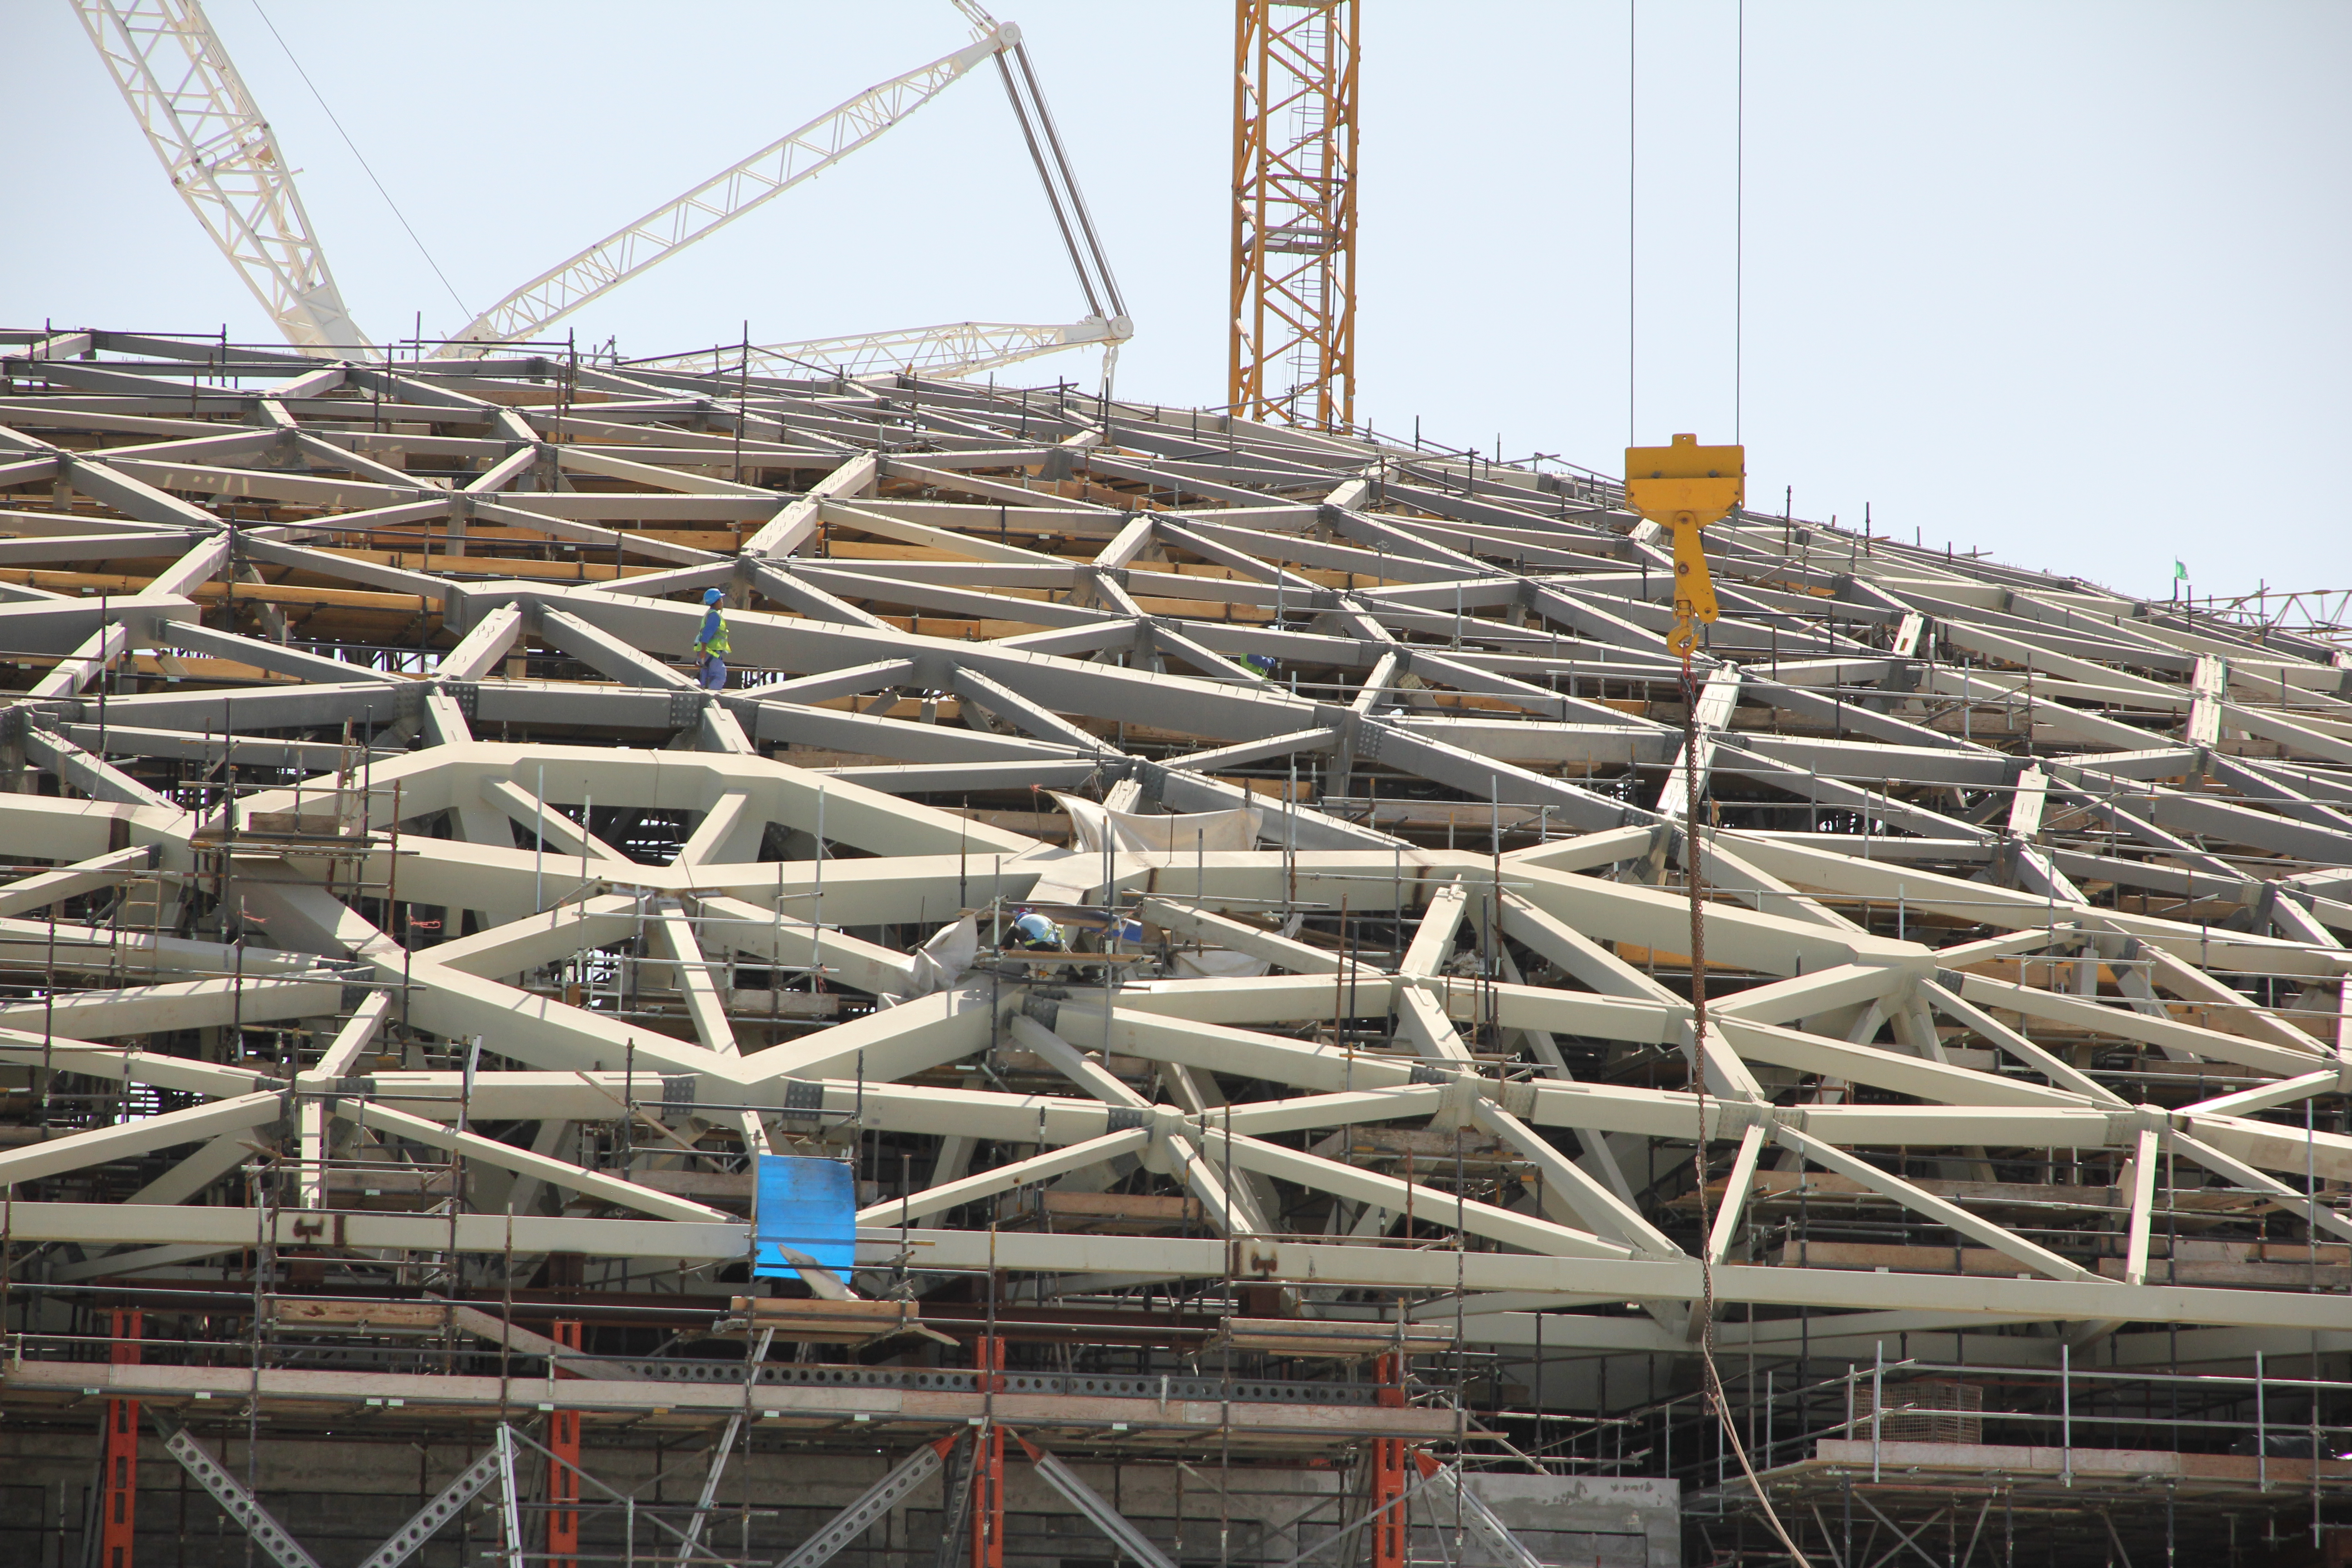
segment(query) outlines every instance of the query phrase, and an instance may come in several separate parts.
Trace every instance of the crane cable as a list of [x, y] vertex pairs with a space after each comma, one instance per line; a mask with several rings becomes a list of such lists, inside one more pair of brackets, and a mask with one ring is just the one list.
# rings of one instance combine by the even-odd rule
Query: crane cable
[[1699, 1258], [1702, 1283], [1701, 1356], [1706, 1377], [1705, 1395], [1769, 1525], [1796, 1563], [1811, 1568], [1811, 1560], [1792, 1540], [1761, 1485], [1729, 1411], [1715, 1354], [1715, 1295], [1712, 1253], [1712, 1220], [1708, 1205], [1706, 963], [1701, 887], [1702, 868], [1699, 823], [1698, 733], [1696, 717], [1699, 694], [1687, 651], [1683, 656], [1680, 679], [1685, 705], [1684, 739], [1685, 788], [1685, 868], [1689, 907], [1690, 980], [1694, 1028], [1692, 1081], [1698, 1122], [1694, 1155], [1700, 1237]]
[[475, 313], [463, 300], [438, 263], [371, 166], [263, 7], [258, 0], [251, 0], [251, 4], [311, 94], [423, 257], [461, 312], [469, 318]]
[[[1697, 1122], [1693, 1161], [1699, 1225], [1699, 1259], [1702, 1286], [1700, 1350], [1705, 1378], [1704, 1396], [1771, 1529], [1796, 1564], [1811, 1568], [1811, 1562], [1788, 1531], [1759, 1480], [1728, 1407], [1715, 1354], [1716, 1299], [1713, 1263], [1713, 1224], [1708, 1199], [1707, 1022], [1700, 806], [1698, 707], [1701, 692], [1694, 673], [1692, 647], [1681, 647], [1679, 679], [1684, 705], [1684, 855], [1688, 909], [1693, 1042], [1691, 1075]], [[1735, 357], [1735, 431], [1738, 432], [1744, 335], [1744, 0], [1738, 0], [1738, 109], [1736, 119]], [[1633, 380], [1631, 287], [1629, 282], [1629, 416]], [[1629, 0], [1629, 100], [1633, 89], [1632, 5]], [[1629, 186], [1633, 165], [1629, 136]]]

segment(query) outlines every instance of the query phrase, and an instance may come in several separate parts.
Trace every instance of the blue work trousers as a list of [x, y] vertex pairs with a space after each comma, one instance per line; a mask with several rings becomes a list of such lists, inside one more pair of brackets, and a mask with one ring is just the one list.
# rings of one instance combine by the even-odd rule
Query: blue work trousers
[[719, 691], [725, 689], [727, 678], [727, 667], [722, 658], [715, 653], [706, 653], [702, 656], [698, 672], [700, 684], [705, 690]]

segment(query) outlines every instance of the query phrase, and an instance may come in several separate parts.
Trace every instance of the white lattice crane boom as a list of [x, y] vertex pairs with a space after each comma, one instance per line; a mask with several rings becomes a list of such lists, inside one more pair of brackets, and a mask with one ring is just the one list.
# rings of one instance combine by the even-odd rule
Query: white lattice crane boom
[[[749, 347], [748, 365], [752, 374], [790, 378], [827, 372], [848, 379], [900, 371], [936, 380], [954, 378], [1079, 346], [1099, 344], [1112, 351], [1129, 333], [1094, 316], [1085, 321], [1063, 325], [970, 321]], [[691, 373], [731, 372], [745, 362], [745, 352], [740, 344], [722, 344], [709, 349], [625, 361], [633, 366]]]
[[811, 121], [537, 277], [498, 301], [452, 336], [461, 342], [497, 343], [529, 338], [611, 289], [805, 180], [824, 172], [911, 114], [996, 51], [1018, 40], [1018, 27], [1007, 23], [964, 47], [871, 88]]
[[1133, 326], [1016, 25], [997, 22], [976, 0], [952, 0], [971, 24], [976, 47], [990, 45], [1011, 108], [1020, 127], [1088, 310], [1080, 321], [1063, 324], [963, 321], [877, 332], [755, 345], [730, 344], [630, 362], [642, 366], [691, 371], [740, 363], [761, 374], [787, 376], [825, 370], [851, 378], [895, 371], [941, 379], [969, 375], [1076, 346], [1101, 344], [1105, 350], [1106, 382], [1119, 345], [1132, 336]]
[[371, 344], [345, 307], [275, 138], [196, 0], [74, 0], [76, 11], [175, 188], [291, 344], [327, 354], [366, 350]]
[[[1101, 343], [1110, 354], [1133, 331], [1015, 25], [997, 22], [972, 0], [955, 0], [972, 26], [972, 43], [857, 94], [516, 289], [450, 336], [443, 356], [530, 339], [621, 283], [836, 163], [907, 118], [984, 61], [994, 58], [1087, 301], [1087, 316], [1068, 324], [962, 322], [768, 345], [750, 351], [756, 362], [782, 374], [814, 365], [852, 375], [899, 370], [934, 376], [961, 375], [1078, 345]], [[372, 345], [346, 311], [280, 151], [197, 0], [73, 0], [79, 15], [174, 184], [290, 342], [321, 354], [363, 351]], [[645, 363], [702, 363], [702, 353]]]

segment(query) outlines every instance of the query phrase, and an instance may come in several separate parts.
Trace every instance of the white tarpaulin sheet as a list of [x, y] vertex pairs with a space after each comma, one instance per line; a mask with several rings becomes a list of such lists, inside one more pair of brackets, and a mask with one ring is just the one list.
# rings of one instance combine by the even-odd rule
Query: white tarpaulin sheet
[[1265, 814], [1255, 807], [1197, 814], [1139, 814], [1118, 812], [1061, 792], [1049, 792], [1074, 824], [1074, 849], [1101, 854], [1107, 836], [1115, 853], [1171, 858], [1153, 863], [1169, 864], [1181, 856], [1214, 851], [1245, 851], [1255, 848]]
[[1177, 978], [1249, 978], [1266, 974], [1271, 967], [1268, 961], [1230, 949], [1213, 948], [1202, 950], [1180, 949], [1173, 952], [1173, 969]]
[[950, 987], [956, 979], [974, 963], [978, 953], [977, 917], [970, 916], [940, 928], [912, 956], [912, 981], [905, 993], [879, 997], [882, 1005], [887, 1006]]

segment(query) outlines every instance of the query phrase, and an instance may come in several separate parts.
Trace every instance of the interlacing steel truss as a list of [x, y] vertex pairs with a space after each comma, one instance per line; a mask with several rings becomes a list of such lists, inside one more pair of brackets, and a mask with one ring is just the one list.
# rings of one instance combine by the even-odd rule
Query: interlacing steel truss
[[[236, 1274], [258, 1243], [363, 1287], [525, 1279], [550, 1254], [696, 1293], [748, 1254], [743, 1156], [830, 1152], [860, 1176], [858, 1294], [992, 1268], [1024, 1296], [1076, 1306], [1261, 1284], [1312, 1319], [1439, 1315], [1484, 1345], [1686, 1353], [1706, 1255], [1726, 1349], [1864, 1346], [1900, 1331], [2122, 1337], [2152, 1323], [2296, 1346], [2345, 1325], [2345, 979], [2352, 970], [2352, 676], [2335, 645], [2197, 618], [2083, 583], [1743, 511], [1709, 529], [1721, 613], [1698, 652], [1697, 764], [1685, 774], [1668, 552], [1608, 481], [1052, 389], [592, 367], [549, 356], [329, 363], [207, 340], [12, 332], [0, 392], [0, 644], [13, 665], [0, 745], [6, 1216], [15, 1280]], [[1694, 817], [1705, 837], [1707, 1037], [1692, 1037], [1680, 868]], [[685, 664], [710, 587], [727, 598], [733, 674], [706, 693]], [[1874, 1217], [1871, 1243], [1800, 1229], [1803, 1205]], [[1051, 916], [1067, 951], [1011, 948], [1021, 911]], [[1695, 1225], [1695, 1141], [1715, 1186], [1709, 1233]]]

